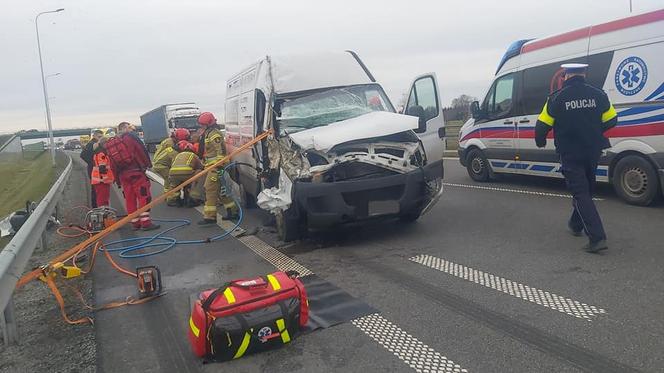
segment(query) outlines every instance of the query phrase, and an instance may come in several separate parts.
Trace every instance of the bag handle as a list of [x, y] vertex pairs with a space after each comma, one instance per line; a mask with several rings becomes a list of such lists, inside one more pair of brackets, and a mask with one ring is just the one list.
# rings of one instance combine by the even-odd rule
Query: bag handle
[[227, 282], [219, 288], [216, 289], [208, 295], [208, 297], [203, 301], [201, 305], [203, 310], [207, 312], [208, 311], [210, 306], [214, 301], [217, 297], [217, 296], [225, 291], [228, 286], [230, 286], [231, 282]]
[[230, 286], [246, 289], [267, 288], [268, 282], [266, 278], [262, 276], [260, 276], [250, 279], [245, 279], [235, 280], [230, 282]]

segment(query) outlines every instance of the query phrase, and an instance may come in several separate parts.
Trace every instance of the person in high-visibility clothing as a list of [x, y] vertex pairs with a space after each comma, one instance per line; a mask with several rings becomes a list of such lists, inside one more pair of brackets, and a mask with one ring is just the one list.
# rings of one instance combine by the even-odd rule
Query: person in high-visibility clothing
[[[161, 176], [164, 182], [163, 189], [164, 194], [171, 189], [168, 179], [168, 173], [172, 162], [177, 153], [177, 142], [184, 140], [188, 140], [190, 137], [190, 131], [184, 128], [177, 128], [171, 134], [171, 136], [163, 140], [158, 146], [153, 159], [153, 171]], [[177, 202], [177, 197], [172, 197], [167, 199], [167, 204], [170, 206], [175, 206]]]
[[96, 207], [110, 207], [110, 189], [115, 180], [109, 159], [104, 150], [103, 146], [107, 139], [103, 137], [97, 142], [93, 144], [94, 153], [93, 158], [93, 165], [91, 173], [91, 183], [95, 193], [96, 201]]
[[582, 249], [591, 253], [607, 249], [606, 234], [600, 216], [592, 199], [596, 180], [596, 170], [603, 150], [612, 147], [604, 132], [614, 127], [618, 121], [618, 114], [604, 91], [591, 85], [586, 82], [587, 64], [577, 63], [561, 64], [564, 71], [564, 79], [563, 87], [549, 96], [537, 120], [535, 128], [535, 137], [536, 145], [541, 148], [546, 147], [548, 131], [554, 130], [554, 142], [556, 151], [560, 157], [561, 171], [566, 181], [567, 186], [572, 195], [572, 214], [568, 221], [568, 229], [573, 236], [582, 236], [584, 232], [590, 241]]
[[[199, 152], [202, 156], [206, 167], [219, 161], [226, 153], [224, 138], [216, 119], [212, 113], [208, 112], [204, 112], [198, 118], [198, 123], [203, 129], [199, 143]], [[216, 168], [207, 173], [204, 185], [205, 193], [204, 219], [198, 222], [199, 225], [206, 226], [216, 225], [217, 221], [217, 206], [220, 191], [219, 170], [220, 169]]]
[[157, 145], [154, 157], [155, 160], [159, 158], [165, 152], [169, 152], [171, 148], [180, 141], [185, 140], [189, 141], [190, 137], [190, 133], [187, 129], [183, 128], [178, 128], [173, 131], [170, 136], [161, 141], [160, 145]]
[[[176, 156], [169, 171], [169, 183], [172, 187], [176, 187], [190, 178], [204, 168], [202, 163], [194, 151], [194, 145], [184, 140], [177, 144], [180, 151]], [[185, 198], [182, 205], [192, 207], [201, 204], [201, 195], [196, 187], [196, 182], [187, 186], [184, 192]], [[178, 198], [177, 194], [175, 197]]]

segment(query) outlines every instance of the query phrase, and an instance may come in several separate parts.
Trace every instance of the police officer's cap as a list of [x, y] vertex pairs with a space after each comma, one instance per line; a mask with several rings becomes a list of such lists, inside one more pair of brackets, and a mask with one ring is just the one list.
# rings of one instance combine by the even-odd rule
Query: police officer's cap
[[585, 72], [587, 67], [588, 67], [588, 64], [580, 63], [567, 63], [561, 65], [561, 68], [563, 68], [566, 74], [578, 74], [583, 73]]

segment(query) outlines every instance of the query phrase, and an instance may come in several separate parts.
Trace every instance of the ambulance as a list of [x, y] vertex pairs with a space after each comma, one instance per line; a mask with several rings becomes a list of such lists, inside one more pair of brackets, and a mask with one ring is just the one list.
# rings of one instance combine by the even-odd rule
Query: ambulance
[[661, 9], [540, 39], [517, 41], [510, 45], [499, 64], [493, 81], [481, 103], [477, 101], [471, 104], [472, 117], [462, 126], [459, 136], [459, 160], [474, 181], [487, 181], [497, 174], [509, 173], [562, 178], [559, 160], [552, 139], [544, 149], [537, 148], [534, 139], [534, 130], [537, 118], [549, 94], [561, 88], [563, 81], [563, 72], [559, 65], [566, 63], [585, 63], [589, 65], [587, 79], [588, 83], [604, 90], [618, 112], [618, 125], [605, 133], [613, 146], [602, 155], [596, 175], [598, 181], [611, 183], [618, 195], [628, 203], [638, 205], [648, 205], [662, 195], [664, 188], [664, 9]]

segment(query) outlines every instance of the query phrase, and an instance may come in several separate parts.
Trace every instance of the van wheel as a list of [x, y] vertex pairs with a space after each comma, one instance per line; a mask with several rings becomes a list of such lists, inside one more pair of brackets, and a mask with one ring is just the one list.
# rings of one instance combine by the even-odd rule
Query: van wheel
[[278, 237], [281, 241], [288, 242], [302, 238], [306, 236], [307, 230], [306, 222], [302, 221], [297, 215], [295, 211], [296, 207], [292, 206], [285, 211], [280, 211], [275, 215], [277, 232]]
[[473, 180], [481, 182], [487, 182], [490, 178], [489, 163], [484, 154], [480, 149], [472, 149], [469, 153], [466, 159], [467, 164], [466, 168], [469, 175]]
[[651, 164], [645, 159], [639, 156], [634, 155], [630, 155], [619, 160], [615, 167], [612, 182], [615, 192], [624, 200], [630, 204], [644, 206], [651, 204], [657, 195], [659, 187], [659, 181], [655, 170]]

